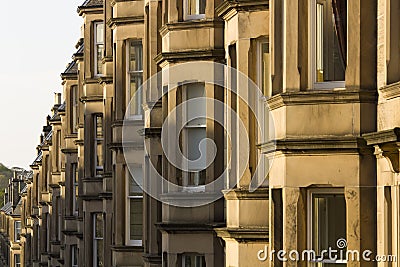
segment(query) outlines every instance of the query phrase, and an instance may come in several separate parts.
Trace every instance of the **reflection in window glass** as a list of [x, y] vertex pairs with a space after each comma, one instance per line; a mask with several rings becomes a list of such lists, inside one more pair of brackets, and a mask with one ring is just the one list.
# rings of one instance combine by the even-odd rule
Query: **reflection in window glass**
[[[337, 249], [337, 239], [346, 238], [346, 206], [344, 194], [324, 194], [312, 193], [312, 236], [313, 234], [312, 245], [317, 257], [321, 256], [323, 250], [327, 250], [331, 247], [333, 249]], [[342, 264], [334, 263], [336, 264], [321, 263], [321, 265], [315, 265], [318, 266], [346, 266], [346, 264]]]
[[139, 91], [137, 90], [142, 86], [143, 80], [143, 50], [142, 43], [140, 40], [137, 40], [129, 42], [128, 53], [128, 82], [129, 80], [128, 89], [128, 102], [130, 103], [129, 110], [129, 115], [142, 115], [142, 97], [141, 90]]
[[316, 24], [315, 34], [316, 52], [316, 82], [345, 81], [345, 74], [347, 47], [347, 0], [316, 0]]

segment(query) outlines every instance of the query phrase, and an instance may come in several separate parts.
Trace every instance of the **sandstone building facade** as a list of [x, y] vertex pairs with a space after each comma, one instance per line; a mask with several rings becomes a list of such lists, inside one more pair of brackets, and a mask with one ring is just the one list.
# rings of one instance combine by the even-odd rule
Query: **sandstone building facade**
[[[61, 75], [63, 92], [55, 95], [55, 103], [43, 129], [31, 173], [12, 180], [11, 187], [20, 186], [20, 190], [8, 189], [8, 198], [0, 212], [0, 265], [7, 266], [131, 266], [163, 267], [324, 266], [400, 266], [396, 259], [400, 254], [399, 145], [400, 53], [398, 3], [392, 0], [224, 0], [87, 0], [77, 10], [84, 21], [72, 60]], [[372, 255], [391, 256], [391, 262], [323, 258], [323, 262], [281, 260], [277, 252], [313, 250], [318, 257], [329, 247], [338, 248], [338, 240], [345, 241], [347, 251], [371, 251]], [[190, 160], [184, 168], [173, 161], [178, 152]], [[214, 84], [201, 78], [203, 73], [209, 73]], [[187, 123], [178, 131], [174, 127], [186, 119]], [[203, 138], [214, 144], [202, 143]], [[178, 111], [185, 102], [190, 104]], [[223, 110], [215, 103], [223, 103]]]

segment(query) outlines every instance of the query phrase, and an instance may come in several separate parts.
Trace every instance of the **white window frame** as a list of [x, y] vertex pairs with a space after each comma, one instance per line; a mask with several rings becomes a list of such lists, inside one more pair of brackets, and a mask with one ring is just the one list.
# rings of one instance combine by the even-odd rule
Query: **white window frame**
[[[20, 236], [22, 232], [22, 224], [21, 220], [18, 220], [14, 222], [14, 241], [16, 242], [20, 242], [21, 240]], [[19, 228], [18, 226], [19, 224]]]
[[[181, 265], [182, 267], [186, 267], [185, 263], [186, 257], [194, 257], [196, 259], [198, 257], [204, 258], [205, 262], [206, 261], [205, 256], [204, 254], [186, 253], [183, 253], [181, 257]], [[206, 262], [204, 266], [197, 266], [195, 261], [194, 265], [190, 266], [191, 267], [204, 267], [206, 266]]]
[[[309, 35], [309, 56], [310, 54], [309, 61], [310, 66], [309, 77], [309, 81], [311, 82], [310, 87], [315, 90], [334, 89], [345, 89], [345, 81], [317, 82], [316, 72], [317, 54], [316, 48], [317, 48], [316, 41], [317, 43], [316, 36], [317, 32], [316, 28], [317, 28], [316, 22], [317, 16], [316, 12], [317, 0], [311, 0], [311, 4], [309, 8], [310, 15], [308, 24], [310, 34]], [[347, 10], [347, 20], [348, 18], [348, 12]], [[349, 25], [347, 22], [347, 29]], [[348, 43], [348, 36], [346, 40]], [[345, 60], [348, 62], [348, 58]], [[346, 56], [348, 57], [348, 52]], [[347, 32], [348, 34], [348, 29]]]
[[[126, 105], [128, 113], [128, 118], [134, 120], [143, 120], [143, 108], [140, 108], [140, 110], [134, 112], [130, 110], [131, 92], [131, 76], [134, 75], [141, 75], [142, 79], [142, 85], [135, 89], [139, 92], [138, 97], [140, 101], [138, 106], [142, 106], [143, 102], [143, 97], [142, 93], [141, 86], [143, 86], [143, 66], [144, 60], [143, 55], [144, 57], [143, 50], [143, 43], [142, 39], [131, 39], [126, 41], [126, 89], [127, 87], [126, 94]], [[142, 64], [141, 62], [142, 69], [140, 70], [131, 70], [130, 67], [130, 53], [131, 45], [133, 44], [140, 44], [141, 50], [141, 56]]]
[[[188, 1], [191, 1], [189, 0], [183, 0], [184, 14], [184, 20], [186, 21], [193, 20], [197, 20], [204, 19], [206, 16], [206, 14], [195, 14], [189, 15], [188, 12]], [[207, 1], [205, 1], [205, 11], [207, 7]], [[200, 6], [200, 0], [196, 0], [198, 3]]]
[[79, 213], [77, 199], [78, 196], [77, 189], [79, 190], [79, 185], [77, 169], [78, 171], [78, 164], [76, 163], [72, 163], [71, 166], [71, 170], [72, 188], [72, 211], [74, 216], [78, 216], [78, 211]]
[[99, 64], [102, 62], [98, 62], [98, 58], [97, 57], [98, 53], [98, 49], [99, 45], [103, 45], [103, 52], [104, 50], [104, 36], [103, 38], [103, 42], [98, 42], [97, 39], [97, 28], [99, 25], [103, 25], [103, 32], [104, 30], [104, 22], [102, 21], [98, 21], [93, 23], [93, 32], [94, 30], [93, 39], [93, 47], [94, 55], [93, 53], [94, 65], [94, 76], [99, 77], [104, 75], [103, 73], [99, 73], [98, 70]]
[[[307, 195], [307, 245], [308, 249], [312, 250], [316, 248], [313, 247], [313, 237], [314, 239], [313, 232], [313, 203], [312, 199], [314, 194], [323, 195], [341, 194], [344, 195], [344, 189], [342, 188], [312, 188], [308, 190]], [[313, 262], [308, 262], [308, 267], [313, 267], [320, 266]], [[333, 263], [340, 264], [347, 263], [347, 261], [339, 260], [338, 261]], [[347, 219], [347, 213], [346, 215], [346, 221]], [[347, 209], [347, 204], [346, 206], [346, 211]], [[332, 264], [332, 262], [329, 262], [330, 263]]]
[[[79, 262], [78, 246], [76, 245], [71, 245], [71, 266], [74, 267], [78, 267]], [[74, 264], [74, 260], [76, 256], [77, 262], [78, 264]]]
[[[93, 237], [93, 266], [98, 266], [97, 258], [98, 254], [97, 256], [98, 241], [101, 240], [103, 241], [103, 248], [104, 246], [104, 217], [103, 213], [93, 213], [92, 216], [93, 234], [92, 239]], [[97, 237], [96, 234], [96, 216], [99, 215], [102, 217], [102, 223], [103, 227], [102, 232], [102, 237]], [[104, 258], [104, 253], [103, 256]]]
[[[126, 182], [125, 187], [126, 185], [126, 199], [127, 203], [126, 208], [126, 241], [127, 245], [132, 246], [142, 246], [143, 244], [143, 239], [139, 240], [131, 239], [130, 226], [130, 217], [131, 199], [142, 199], [142, 206], [143, 204], [143, 192], [140, 196], [139, 194], [135, 195], [130, 195], [130, 183], [129, 179], [131, 178], [131, 175], [128, 167], [125, 171]], [[143, 219], [142, 221], [142, 228], [143, 226]]]
[[[200, 180], [201, 171], [202, 172], [207, 170], [190, 169], [189, 166], [185, 166], [188, 171], [189, 169], [192, 174], [186, 173], [183, 174], [183, 192], [205, 192], [205, 185], [188, 185], [189, 181], [189, 175], [198, 175]], [[207, 134], [206, 121], [204, 124], [192, 125], [184, 125], [182, 133], [184, 134], [183, 143], [183, 150], [187, 156], [188, 155], [189, 139], [187, 130], [194, 129], [199, 129], [204, 130]], [[202, 84], [204, 88], [204, 97], [206, 97], [206, 84], [202, 82], [195, 82], [182, 86], [182, 97], [183, 101], [187, 101], [191, 99], [189, 99], [187, 90], [190, 90], [190, 87], [195, 84]], [[182, 112], [183, 110], [183, 121], [188, 121], [188, 113], [187, 106], [183, 104]], [[205, 106], [203, 111], [207, 114], [207, 106]], [[207, 102], [204, 103], [207, 104]]]
[[[265, 101], [265, 97], [269, 98], [273, 95], [272, 94], [270, 79], [268, 81], [268, 88], [263, 88], [263, 80], [262, 73], [263, 69], [262, 62], [263, 64], [262, 57], [262, 47], [265, 43], [266, 44], [268, 48], [269, 60], [270, 62], [270, 48], [269, 50], [270, 45], [269, 41], [267, 37], [264, 37], [257, 40], [257, 80], [259, 88], [265, 96], [262, 100]], [[270, 69], [270, 65], [269, 65], [267, 70], [266, 71], [270, 73], [271, 73]], [[268, 94], [266, 96], [264, 90], [268, 90]]]
[[[103, 114], [99, 113], [95, 114], [93, 114], [93, 159], [94, 175], [95, 177], [99, 177], [103, 176], [104, 166], [102, 165], [98, 165], [97, 158], [99, 152], [98, 151], [98, 143], [102, 141], [102, 150], [104, 150], [104, 118]], [[97, 118], [101, 117], [102, 123], [102, 138], [98, 138], [97, 135]], [[104, 165], [104, 151], [101, 151], [101, 152], [103, 156], [103, 163]]]
[[78, 93], [78, 87], [77, 85], [73, 85], [72, 87], [71, 85], [71, 114], [70, 112], [71, 120], [71, 133], [77, 133], [77, 127], [76, 129], [78, 122], [78, 108], [79, 104]]

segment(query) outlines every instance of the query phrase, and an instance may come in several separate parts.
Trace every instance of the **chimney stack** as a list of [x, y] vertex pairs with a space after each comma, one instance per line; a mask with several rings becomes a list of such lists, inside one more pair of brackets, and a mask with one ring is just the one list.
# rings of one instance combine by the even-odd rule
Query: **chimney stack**
[[55, 98], [54, 105], [56, 106], [57, 105], [61, 105], [61, 93], [55, 93]]

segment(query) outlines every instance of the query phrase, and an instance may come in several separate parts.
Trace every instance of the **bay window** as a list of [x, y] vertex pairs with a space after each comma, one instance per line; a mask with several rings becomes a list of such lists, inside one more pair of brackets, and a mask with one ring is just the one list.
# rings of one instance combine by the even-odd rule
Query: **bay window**
[[94, 25], [94, 72], [95, 76], [101, 76], [103, 73], [102, 65], [102, 61], [104, 49], [104, 23], [102, 22], [95, 22]]
[[184, 2], [184, 19], [187, 20], [201, 19], [206, 17], [205, 16], [206, 0], [183, 0]]
[[315, 89], [320, 89], [340, 87], [344, 87], [345, 72], [347, 61], [347, 0], [313, 0], [311, 22], [313, 34], [313, 40], [312, 44], [313, 54], [313, 70], [312, 72]]
[[127, 170], [126, 178], [128, 178], [127, 185], [127, 223], [127, 244], [135, 246], [142, 246], [143, 224], [143, 191], [137, 181], [142, 181], [143, 177], [143, 171], [141, 165], [137, 165], [130, 168], [133, 173], [133, 177], [129, 170]]
[[142, 118], [142, 90], [138, 91], [143, 83], [143, 48], [141, 40], [133, 40], [128, 42], [127, 49], [127, 100], [128, 114], [133, 117]]
[[[328, 254], [323, 254], [322, 250], [335, 249], [346, 249], [337, 247], [337, 241], [340, 239], [346, 239], [346, 204], [343, 190], [339, 189], [314, 189], [309, 191], [308, 198], [308, 221], [309, 241], [308, 239], [309, 248], [314, 251], [318, 262], [310, 263], [310, 266], [326, 267], [327, 266], [346, 266], [345, 258], [341, 259], [339, 253], [332, 256], [337, 256], [336, 260], [328, 258]], [[344, 251], [342, 256], [346, 257], [346, 252]]]
[[93, 266], [96, 267], [100, 267], [104, 266], [104, 262], [103, 245], [104, 247], [103, 239], [104, 241], [103, 235], [104, 227], [103, 214], [101, 213], [97, 213], [93, 214], [93, 247], [92, 245], [93, 251]]

